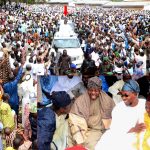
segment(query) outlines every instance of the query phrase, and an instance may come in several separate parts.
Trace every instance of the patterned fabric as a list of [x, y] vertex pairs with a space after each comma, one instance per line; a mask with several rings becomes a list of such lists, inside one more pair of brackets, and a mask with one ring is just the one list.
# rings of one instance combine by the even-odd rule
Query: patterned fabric
[[4, 58], [5, 60], [5, 62], [1, 64], [1, 62], [4, 60], [0, 60], [0, 79], [2, 79], [3, 83], [5, 83], [9, 81], [9, 76], [11, 72], [11, 66], [10, 68], [9, 58]]
[[138, 83], [136, 81], [132, 80], [128, 80], [128, 82], [127, 80], [122, 88], [122, 91], [129, 91], [133, 92], [138, 93], [140, 92], [140, 88]]
[[8, 137], [6, 134], [5, 138], [6, 142], [6, 147], [10, 147], [8, 146], [13, 147], [13, 140], [14, 140], [16, 135], [16, 131], [14, 130]]
[[88, 84], [87, 87], [90, 88], [101, 88], [102, 82], [100, 81], [102, 80], [97, 77], [93, 77], [88, 80]]
[[[30, 137], [31, 129], [29, 118], [30, 111], [29, 110], [29, 104], [26, 104], [25, 107], [24, 113], [25, 121], [24, 130], [24, 134], [28, 139]], [[37, 108], [37, 105], [36, 106]]]
[[85, 143], [84, 142], [87, 137], [86, 138], [86, 133], [88, 129], [87, 124], [85, 119], [72, 113], [70, 113], [69, 116], [69, 121], [68, 119], [71, 133], [73, 139], [76, 139], [76, 143], [79, 144]]

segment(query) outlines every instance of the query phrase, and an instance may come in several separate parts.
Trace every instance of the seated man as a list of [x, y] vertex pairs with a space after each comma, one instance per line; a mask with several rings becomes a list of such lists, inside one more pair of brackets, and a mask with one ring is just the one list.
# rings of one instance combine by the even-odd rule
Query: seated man
[[64, 91], [56, 91], [58, 92], [53, 92], [51, 98], [53, 104], [50, 106], [42, 107], [41, 105], [41, 109], [38, 112], [37, 124], [38, 130], [37, 134], [38, 134], [37, 138], [38, 144], [38, 149], [41, 150], [53, 150], [57, 149], [60, 150], [64, 150], [67, 146], [68, 129], [68, 116], [67, 114], [69, 113], [71, 106], [71, 100], [69, 95]]
[[126, 81], [120, 93], [123, 100], [115, 106], [112, 112], [112, 121], [110, 127], [110, 129], [105, 132], [98, 143], [97, 144], [95, 148], [95, 150], [137, 150], [134, 146], [136, 139], [136, 133], [138, 133], [144, 130], [145, 128], [145, 126], [142, 119], [141, 121], [141, 119], [144, 113], [145, 109], [145, 100], [143, 99], [138, 99], [138, 94], [140, 91], [140, 89], [138, 84], [136, 81], [129, 79], [131, 80]]
[[68, 139], [67, 141], [68, 137], [68, 131], [69, 133], [68, 126], [68, 116], [69, 118], [68, 114], [70, 110], [72, 102], [71, 104], [71, 101], [70, 96], [64, 91], [60, 91], [56, 92], [53, 92], [52, 95], [52, 100], [53, 104], [52, 107], [51, 107], [55, 114], [56, 120], [56, 129], [54, 133], [52, 142], [51, 146], [51, 150], [55, 150], [57, 148], [59, 150], [63, 150], [67, 147]]
[[71, 109], [69, 116], [70, 136], [69, 146], [78, 145], [80, 144], [87, 148], [91, 150], [94, 150], [94, 148], [100, 138], [105, 130], [105, 129], [109, 127], [109, 124], [111, 120], [111, 113], [114, 106], [114, 103], [112, 99], [105, 93], [101, 90], [101, 80], [97, 77], [93, 77], [88, 80], [88, 86], [87, 84], [88, 89], [87, 92], [86, 92], [76, 99]]

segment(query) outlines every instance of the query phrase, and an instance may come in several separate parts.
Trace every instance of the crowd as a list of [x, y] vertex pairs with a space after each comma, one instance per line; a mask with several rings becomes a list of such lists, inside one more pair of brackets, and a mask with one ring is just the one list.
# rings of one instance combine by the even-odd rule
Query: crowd
[[[142, 150], [148, 150], [150, 147], [149, 141], [150, 137], [149, 128], [150, 113], [149, 80], [150, 38], [149, 34], [150, 30], [149, 22], [150, 18], [147, 11], [131, 10], [115, 8], [107, 8], [80, 6], [73, 14], [69, 14], [65, 17], [63, 14], [63, 7], [58, 5], [34, 5], [14, 4], [0, 7], [0, 150], [27, 150], [31, 149], [48, 150], [57, 150], [72, 149], [68, 147], [76, 146], [82, 149], [87, 149], [91, 150], [98, 149], [102, 149], [106, 150], [112, 148], [118, 150], [125, 148], [125, 150], [134, 149], [142, 147]], [[84, 59], [80, 69], [76, 69], [76, 64], [73, 64], [71, 58], [64, 48], [63, 55], [59, 52], [57, 47], [55, 47], [56, 53], [51, 52], [53, 38], [58, 29], [58, 23], [60, 19], [68, 20], [72, 20], [74, 24], [74, 30], [78, 35], [82, 49], [84, 53]], [[121, 136], [123, 147], [117, 144]], [[114, 142], [114, 135], [118, 138]], [[68, 66], [66, 70], [66, 63]], [[125, 140], [128, 138], [132, 140]]]
[[[147, 150], [150, 148], [149, 141], [150, 136], [149, 127], [150, 116], [149, 115], [149, 94], [145, 97], [140, 94], [140, 88], [138, 83], [129, 76], [124, 75], [123, 78], [114, 83], [115, 84], [107, 89], [112, 92], [113, 96], [109, 96], [110, 92], [105, 92], [106, 88], [105, 84], [106, 82], [103, 77], [97, 77], [97, 76], [89, 78], [86, 87], [83, 82], [78, 76], [73, 76], [71, 79], [70, 76], [53, 76], [39, 77], [38, 95], [39, 99], [38, 104], [38, 119], [37, 123], [38, 135], [38, 144], [39, 150], [45, 149], [46, 150], [50, 149], [55, 150], [57, 149], [62, 150], [77, 149], [100, 150], [98, 149], [110, 150], [113, 146], [113, 149], [118, 150], [122, 149], [126, 150], [130, 149], [135, 150], [139, 149], [143, 150]], [[117, 88], [112, 88], [114, 86]], [[147, 89], [149, 90], [149, 86]]]
[[[141, 11], [133, 10], [129, 11], [125, 9], [104, 9], [97, 7], [93, 8], [87, 7], [79, 7], [75, 13], [66, 17], [63, 14], [63, 6], [55, 6], [48, 5], [38, 6], [34, 5], [29, 7], [24, 5], [14, 6], [9, 6], [4, 9], [1, 9], [1, 29], [0, 27], [1, 35], [1, 48], [7, 48], [11, 62], [10, 65], [14, 68], [18, 64], [13, 65], [14, 61], [20, 63], [26, 60], [25, 66], [29, 63], [32, 67], [32, 74], [43, 75], [49, 74], [56, 75], [65, 75], [67, 70], [63, 70], [60, 68], [66, 68], [67, 63], [71, 64], [67, 68], [68, 70], [73, 62], [68, 57], [66, 60], [67, 53], [63, 54], [60, 54], [57, 47], [55, 47], [56, 52], [55, 56], [50, 50], [52, 46], [52, 41], [55, 34], [58, 29], [58, 23], [60, 19], [72, 20], [74, 24], [74, 30], [78, 35], [85, 57], [82, 65], [80, 71], [84, 75], [91, 75], [91, 72], [106, 75], [113, 75], [116, 73], [122, 73], [122, 71], [127, 70], [132, 75], [135, 80], [147, 74], [149, 66], [149, 30], [150, 32], [149, 23], [149, 16], [147, 11]], [[54, 68], [57, 68], [61, 69], [57, 72]], [[8, 74], [10, 71], [5, 68]], [[145, 65], [147, 60], [147, 66]]]

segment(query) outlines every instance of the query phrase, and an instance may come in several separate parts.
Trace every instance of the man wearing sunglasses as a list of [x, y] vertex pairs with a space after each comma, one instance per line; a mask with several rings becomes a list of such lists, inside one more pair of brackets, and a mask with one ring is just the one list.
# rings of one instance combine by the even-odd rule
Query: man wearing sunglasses
[[95, 148], [95, 150], [112, 150], [110, 149], [119, 150], [135, 150], [137, 149], [133, 146], [136, 144], [137, 140], [138, 133], [139, 133], [145, 130], [145, 124], [143, 123], [143, 119], [142, 117], [144, 113], [145, 109], [145, 100], [143, 99], [139, 99], [138, 96], [140, 90], [139, 86], [137, 82], [133, 80], [127, 80], [122, 88], [122, 89], [119, 93], [121, 96], [123, 101], [117, 104], [114, 108], [112, 112], [112, 121], [110, 127], [110, 129], [105, 132], [98, 143]]

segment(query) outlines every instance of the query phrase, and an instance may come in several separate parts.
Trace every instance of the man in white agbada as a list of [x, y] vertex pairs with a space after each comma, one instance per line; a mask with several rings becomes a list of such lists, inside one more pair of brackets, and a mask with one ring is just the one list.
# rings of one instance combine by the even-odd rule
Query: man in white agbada
[[110, 129], [105, 132], [97, 144], [95, 148], [95, 150], [137, 150], [134, 146], [135, 142], [136, 144], [137, 137], [136, 139], [137, 134], [145, 129], [145, 126], [143, 122], [143, 116], [145, 109], [145, 100], [143, 99], [138, 99], [138, 94], [140, 91], [139, 85], [138, 85], [136, 81], [132, 80], [128, 80], [124, 85], [121, 92], [120, 93], [123, 100], [123, 101], [118, 104], [113, 110], [112, 113], [112, 121], [110, 127]]
[[22, 83], [19, 85], [18, 86], [18, 90], [19, 96], [22, 101], [22, 125], [24, 128], [26, 116], [24, 113], [25, 113], [25, 106], [28, 102], [29, 104], [31, 103], [30, 99], [30, 95], [34, 93], [36, 96], [36, 87], [34, 87], [32, 75], [31, 77], [30, 72], [26, 71], [22, 79]]

